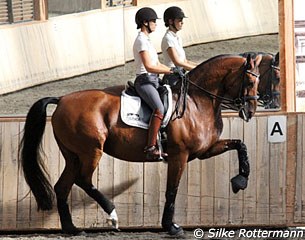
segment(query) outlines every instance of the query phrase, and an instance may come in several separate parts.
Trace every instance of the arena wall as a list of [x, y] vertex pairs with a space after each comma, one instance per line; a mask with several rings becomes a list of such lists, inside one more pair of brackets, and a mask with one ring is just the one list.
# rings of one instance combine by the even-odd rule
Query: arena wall
[[[94, 10], [82, 13], [59, 16], [46, 21], [37, 21], [19, 24], [4, 25], [0, 26], [0, 95], [36, 85], [93, 71], [114, 67], [133, 59], [132, 52], [132, 45], [137, 32], [134, 20], [135, 13], [140, 7], [120, 7], [104, 10]], [[278, 32], [278, 0], [260, 0], [254, 1], [232, 0], [216, 0], [212, 1], [186, 0], [168, 3], [151, 5], [161, 18], [165, 9], [173, 4], [182, 7], [188, 17], [185, 21], [184, 29], [180, 32], [185, 46], [201, 43], [240, 37]], [[151, 37], [159, 52], [161, 39], [165, 31], [162, 20], [159, 20], [157, 31]]]
[[[304, 149], [305, 143], [305, 115], [300, 113], [277, 113], [277, 115], [284, 116], [287, 121], [286, 127], [281, 130], [287, 134], [284, 142], [272, 143], [268, 141], [268, 121], [271, 116], [260, 113], [247, 124], [235, 115], [224, 116], [224, 130], [221, 138], [235, 138], [242, 139], [247, 145], [251, 170], [247, 189], [236, 194], [231, 193], [230, 179], [238, 173], [237, 152], [231, 151], [204, 161], [196, 160], [188, 164], [181, 181], [176, 202], [176, 211], [175, 220], [181, 225], [191, 227], [215, 227], [266, 226], [271, 227], [304, 225], [305, 221], [304, 207], [305, 193], [304, 189], [305, 167]], [[165, 200], [167, 165], [163, 163], [127, 163], [104, 154], [92, 180], [94, 185], [108, 196], [116, 205], [121, 227], [126, 228], [134, 227], [141, 228], [159, 228]], [[59, 229], [60, 225], [56, 207], [50, 212], [37, 212], [36, 203], [25, 182], [18, 161], [18, 148], [24, 123], [24, 118], [0, 118], [0, 231], [6, 230]], [[82, 228], [107, 228], [106, 221], [106, 215], [95, 202], [76, 186], [69, 197], [69, 202], [75, 224]], [[50, 173], [52, 185], [56, 182], [64, 166], [64, 161], [55, 142], [50, 122], [48, 120], [43, 140], [43, 148], [45, 152], [45, 163]]]

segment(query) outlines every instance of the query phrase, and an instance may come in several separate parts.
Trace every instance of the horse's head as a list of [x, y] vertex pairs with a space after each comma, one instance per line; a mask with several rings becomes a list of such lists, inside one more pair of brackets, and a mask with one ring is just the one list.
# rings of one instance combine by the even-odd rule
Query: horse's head
[[272, 108], [279, 108], [280, 106], [280, 76], [279, 57], [279, 52], [278, 52], [273, 59], [271, 67], [272, 69], [272, 100], [273, 100], [270, 106]]
[[280, 78], [279, 57], [279, 53], [278, 53], [274, 56], [271, 54], [267, 54], [264, 56], [260, 66], [260, 83], [258, 88], [259, 96], [259, 102], [261, 102], [264, 107], [268, 109], [271, 108], [279, 108], [280, 106]]
[[240, 108], [239, 113], [239, 115], [243, 120], [248, 121], [252, 118], [256, 110], [257, 106], [257, 99], [258, 99], [257, 95], [258, 91], [257, 92], [259, 81], [259, 71], [258, 67], [262, 59], [262, 55], [257, 55], [255, 59], [252, 59], [251, 54], [249, 54], [246, 61], [245, 66], [244, 73], [244, 77], [242, 85], [241, 92], [242, 96], [241, 97], [243, 100], [244, 105]]
[[235, 104], [234, 104], [239, 113], [239, 115], [243, 120], [248, 121], [252, 118], [256, 110], [257, 106], [257, 101], [258, 99], [257, 92], [259, 81], [259, 71], [258, 67], [262, 59], [262, 55], [258, 55], [253, 59], [250, 53], [246, 58], [242, 57], [242, 61], [244, 62], [243, 66], [236, 71], [230, 70], [230, 74], [226, 75], [226, 80], [224, 84], [225, 86], [226, 95], [234, 99]]
[[216, 102], [221, 104], [217, 105], [217, 106], [238, 111], [240, 117], [246, 121], [250, 121], [256, 110], [258, 97], [257, 92], [259, 81], [259, 69], [258, 67], [262, 59], [262, 55], [257, 55], [254, 59], [250, 53], [247, 57], [226, 54], [224, 55], [219, 55], [209, 59], [199, 65], [188, 73], [189, 83], [194, 86], [210, 98], [217, 100]]

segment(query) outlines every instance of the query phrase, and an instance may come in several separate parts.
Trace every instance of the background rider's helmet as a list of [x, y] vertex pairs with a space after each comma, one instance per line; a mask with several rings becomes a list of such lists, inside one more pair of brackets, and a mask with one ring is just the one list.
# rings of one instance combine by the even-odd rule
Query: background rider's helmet
[[158, 19], [158, 17], [156, 13], [153, 9], [148, 7], [145, 7], [138, 10], [135, 17], [135, 21], [137, 25], [137, 29], [141, 28], [143, 24], [143, 22], [148, 21], [149, 23], [149, 21]]
[[172, 7], [170, 7], [165, 10], [164, 14], [164, 18], [165, 26], [168, 27], [169, 25], [169, 19], [181, 19], [186, 18], [186, 17], [182, 9], [178, 7], [174, 6]]

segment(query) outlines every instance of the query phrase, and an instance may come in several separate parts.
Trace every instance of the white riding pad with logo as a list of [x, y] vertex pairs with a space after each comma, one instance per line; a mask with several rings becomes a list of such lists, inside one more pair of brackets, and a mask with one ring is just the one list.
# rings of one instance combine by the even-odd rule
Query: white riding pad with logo
[[[149, 125], [150, 118], [152, 113], [152, 111], [145, 102], [141, 100], [142, 99], [138, 96], [133, 96], [126, 94], [125, 89], [122, 93], [121, 98], [121, 107], [120, 112], [122, 121], [126, 124], [132, 126], [141, 128], [146, 129], [148, 129]], [[167, 88], [168, 94], [167, 103], [163, 103], [168, 105], [168, 107], [163, 120], [161, 127], [165, 127], [168, 123], [171, 117], [172, 111], [172, 93], [171, 89], [169, 85], [163, 85]]]

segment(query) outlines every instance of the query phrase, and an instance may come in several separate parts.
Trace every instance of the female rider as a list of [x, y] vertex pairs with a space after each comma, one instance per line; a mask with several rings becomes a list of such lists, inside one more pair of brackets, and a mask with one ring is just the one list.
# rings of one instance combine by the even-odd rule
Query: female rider
[[135, 58], [136, 72], [135, 87], [137, 92], [153, 111], [149, 126], [147, 144], [144, 150], [147, 160], [156, 160], [160, 158], [160, 156], [167, 157], [166, 153], [161, 154], [156, 145], [158, 132], [160, 128], [164, 115], [164, 107], [157, 90], [159, 86], [159, 74], [171, 74], [172, 72], [170, 68], [164, 65], [159, 62], [157, 52], [149, 38], [149, 34], [155, 31], [156, 27], [156, 21], [158, 17], [156, 13], [152, 8], [144, 7], [137, 11], [135, 18], [135, 21], [137, 25], [137, 29], [140, 29], [139, 33], [134, 42], [133, 48], [134, 60]]
[[187, 18], [181, 8], [174, 6], [166, 9], [164, 13], [164, 22], [166, 27], [168, 28], [162, 40], [161, 46], [164, 58], [164, 63], [169, 67], [173, 67], [177, 66], [189, 71], [198, 65], [193, 62], [186, 59], [186, 55], [183, 47], [181, 38], [176, 33], [181, 30], [183, 25], [183, 18]]

